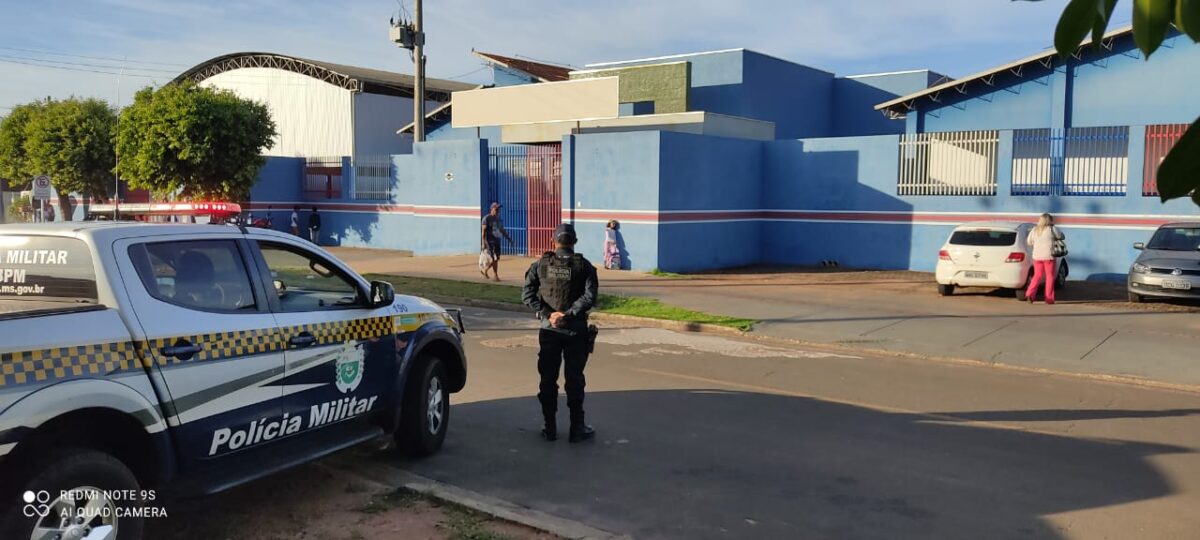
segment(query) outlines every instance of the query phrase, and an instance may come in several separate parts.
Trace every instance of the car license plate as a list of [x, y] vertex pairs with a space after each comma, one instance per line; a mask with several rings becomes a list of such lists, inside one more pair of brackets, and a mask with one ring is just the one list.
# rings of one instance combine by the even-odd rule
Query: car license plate
[[1185, 280], [1164, 280], [1162, 283], [1162, 287], [1165, 289], [1185, 290], [1189, 290], [1192, 288], [1190, 282]]
[[964, 277], [968, 279], [988, 279], [988, 272], [969, 271], [964, 272]]

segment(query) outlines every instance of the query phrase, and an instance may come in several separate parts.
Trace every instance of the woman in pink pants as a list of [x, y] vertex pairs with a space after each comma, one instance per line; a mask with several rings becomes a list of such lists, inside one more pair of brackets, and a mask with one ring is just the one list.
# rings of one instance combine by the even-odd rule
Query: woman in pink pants
[[1040, 216], [1038, 223], [1030, 232], [1027, 238], [1027, 242], [1033, 249], [1033, 262], [1034, 274], [1026, 290], [1026, 298], [1032, 304], [1035, 300], [1038, 288], [1041, 283], [1045, 282], [1044, 292], [1046, 304], [1055, 304], [1055, 289], [1056, 273], [1054, 251], [1054, 242], [1063, 240], [1064, 236], [1053, 224], [1053, 219], [1050, 214], [1045, 213]]

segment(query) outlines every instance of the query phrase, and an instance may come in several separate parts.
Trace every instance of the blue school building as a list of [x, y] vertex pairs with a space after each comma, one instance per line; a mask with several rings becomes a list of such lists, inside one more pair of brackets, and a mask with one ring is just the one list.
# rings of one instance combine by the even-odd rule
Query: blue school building
[[[845, 77], [744, 49], [592, 65], [578, 70], [480, 54], [494, 66], [496, 88], [470, 91], [429, 112], [429, 140], [383, 161], [352, 156], [316, 168], [302, 158], [270, 158], [248, 204], [256, 214], [272, 207], [278, 224], [294, 205], [319, 208], [324, 216], [323, 242], [334, 245], [412, 250], [416, 255], [470, 253], [479, 249], [479, 218], [492, 201], [502, 202], [505, 225], [518, 241], [512, 253], [536, 254], [547, 246], [549, 232], [559, 220], [576, 223], [582, 253], [600, 261], [605, 221], [620, 220], [623, 258], [629, 268], [687, 272], [758, 264], [807, 265], [836, 260], [842, 267], [933, 270], [938, 250], [953, 226], [966, 221], [1005, 219], [1034, 220], [1042, 211], [1055, 214], [1069, 238], [1072, 279], [1122, 279], [1135, 255], [1131, 243], [1146, 240], [1155, 227], [1169, 221], [1200, 218], [1200, 210], [1187, 199], [1160, 203], [1154, 181], [1155, 167], [1200, 109], [1191, 89], [1200, 87], [1200, 47], [1181, 35], [1171, 35], [1149, 63], [1140, 55], [1127, 28], [1109, 33], [1099, 47], [1085, 46], [1067, 60], [1048, 51], [957, 80], [924, 70]], [[524, 89], [595, 100], [596, 107], [611, 107], [611, 116], [581, 118], [564, 105], [564, 119], [493, 118], [477, 105], [489, 99], [517, 99]], [[314, 176], [338, 190], [305, 190]]]

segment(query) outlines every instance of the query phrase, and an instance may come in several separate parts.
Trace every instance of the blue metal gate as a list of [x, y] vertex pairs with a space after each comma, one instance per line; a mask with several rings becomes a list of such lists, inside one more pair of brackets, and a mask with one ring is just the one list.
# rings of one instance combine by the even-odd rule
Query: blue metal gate
[[489, 170], [484, 191], [482, 214], [487, 213], [492, 202], [499, 202], [502, 206], [500, 215], [506, 229], [513, 240], [513, 245], [502, 242], [502, 254], [535, 256], [552, 248], [552, 230], [561, 220], [561, 144], [548, 145], [503, 145], [489, 148]]

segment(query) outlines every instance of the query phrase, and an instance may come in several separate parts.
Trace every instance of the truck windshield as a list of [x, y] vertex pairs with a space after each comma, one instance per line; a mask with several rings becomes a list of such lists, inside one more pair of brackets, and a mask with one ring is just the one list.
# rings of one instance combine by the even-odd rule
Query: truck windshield
[[1146, 247], [1153, 250], [1184, 251], [1193, 251], [1200, 250], [1200, 228], [1192, 227], [1164, 227], [1157, 230]]
[[0, 312], [24, 311], [57, 307], [49, 304], [76, 303], [97, 304], [97, 288], [90, 249], [79, 239], [47, 236], [0, 235]]
[[950, 239], [949, 243], [953, 245], [980, 246], [1011, 246], [1015, 244], [1017, 237], [1016, 232], [1000, 230], [960, 230], [954, 231]]

